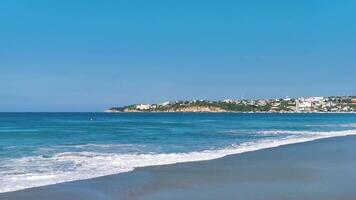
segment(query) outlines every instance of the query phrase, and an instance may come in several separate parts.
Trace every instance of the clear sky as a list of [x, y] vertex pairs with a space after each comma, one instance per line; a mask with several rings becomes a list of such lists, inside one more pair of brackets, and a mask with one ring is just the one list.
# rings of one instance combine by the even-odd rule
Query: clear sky
[[1, 0], [0, 5], [0, 111], [101, 111], [108, 107], [136, 103], [155, 103], [169, 100], [190, 99], [265, 98], [305, 96], [356, 95], [356, 0], [301, 0], [297, 1], [275, 0], [224, 1], [194, 0], [134, 0], [120, 1], [62, 0], [58, 1], [42, 0]]

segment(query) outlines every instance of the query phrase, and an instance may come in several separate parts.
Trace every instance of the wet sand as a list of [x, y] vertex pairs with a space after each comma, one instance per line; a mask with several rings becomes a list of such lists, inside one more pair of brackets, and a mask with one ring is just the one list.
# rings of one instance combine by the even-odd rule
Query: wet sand
[[0, 200], [87, 200], [98, 199], [102, 200], [131, 199], [137, 200], [190, 199], [230, 199], [253, 200], [277, 200], [281, 199], [296, 200], [320, 199], [325, 200], [333, 199], [344, 200], [356, 199], [356, 136], [348, 136], [320, 140], [309, 142], [289, 145], [229, 156], [215, 160], [184, 163], [169, 165], [138, 168], [131, 172], [92, 179], [65, 183], [0, 194]]

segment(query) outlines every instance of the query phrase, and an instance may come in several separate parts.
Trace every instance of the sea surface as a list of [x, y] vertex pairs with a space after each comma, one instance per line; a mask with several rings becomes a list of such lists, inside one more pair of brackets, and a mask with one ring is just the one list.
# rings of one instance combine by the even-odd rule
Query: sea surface
[[356, 114], [334, 114], [330, 113], [300, 114], [292, 114], [220, 113], [0, 113], [0, 192], [6, 192], [64, 182], [91, 178], [130, 171], [137, 167], [168, 164], [174, 163], [214, 159], [229, 155], [289, 144], [310, 141], [323, 138], [352, 135], [356, 135]]

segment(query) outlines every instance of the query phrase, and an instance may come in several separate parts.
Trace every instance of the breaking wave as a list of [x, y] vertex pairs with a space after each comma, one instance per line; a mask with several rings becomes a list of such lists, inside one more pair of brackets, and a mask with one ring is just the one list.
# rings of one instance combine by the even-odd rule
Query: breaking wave
[[[1, 164], [0, 177], [0, 192], [8, 192], [23, 189], [65, 182], [92, 178], [131, 171], [138, 167], [172, 164], [176, 163], [196, 161], [209, 160], [223, 157], [228, 155], [241, 153], [276, 147], [289, 144], [305, 142], [325, 138], [352, 135], [356, 135], [356, 130], [330, 131], [326, 132], [308, 131], [265, 130], [257, 133], [262, 134], [276, 134], [281, 135], [286, 134], [286, 136], [278, 139], [263, 139], [253, 142], [249, 142], [232, 145], [223, 149], [184, 153], [155, 153], [129, 154], [103, 153], [86, 151], [82, 152], [67, 152], [57, 153], [51, 156], [31, 156], [20, 158], [6, 160]], [[78, 147], [86, 147], [86, 145], [82, 145]]]

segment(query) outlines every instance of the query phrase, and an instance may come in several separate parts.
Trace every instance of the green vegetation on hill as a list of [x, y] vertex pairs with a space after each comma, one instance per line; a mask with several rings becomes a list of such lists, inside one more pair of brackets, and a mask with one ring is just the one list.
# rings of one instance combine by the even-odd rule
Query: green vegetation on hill
[[202, 100], [186, 101], [178, 101], [159, 104], [140, 104], [121, 107], [114, 107], [107, 110], [109, 112], [345, 112], [356, 111], [356, 103], [352, 102], [356, 99], [352, 96], [337, 97], [333, 96], [334, 97], [320, 97], [304, 98], [292, 99], [288, 98], [284, 99], [269, 99], [247, 100], [235, 100], [213, 101]]

